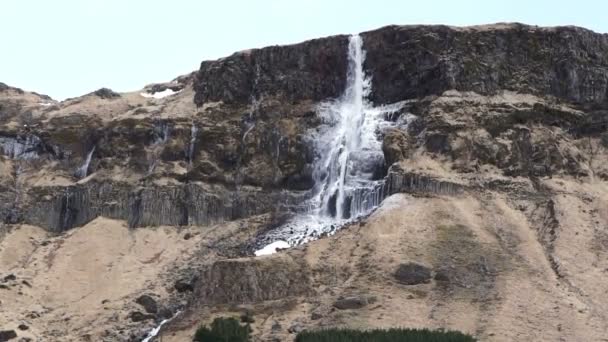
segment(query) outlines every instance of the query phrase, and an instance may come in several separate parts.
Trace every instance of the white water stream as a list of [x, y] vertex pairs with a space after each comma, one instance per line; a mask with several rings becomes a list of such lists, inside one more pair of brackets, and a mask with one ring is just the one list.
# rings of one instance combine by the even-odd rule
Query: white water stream
[[159, 325], [152, 329], [142, 341], [143, 342], [148, 342], [152, 341], [153, 338], [157, 336], [160, 331], [162, 327], [162, 326], [171, 321], [178, 316], [181, 312], [182, 311], [179, 311], [172, 317], [164, 320], [159, 323]]
[[190, 167], [192, 166], [194, 158], [195, 147], [198, 129], [194, 122], [193, 122], [191, 126], [191, 136], [189, 144], [187, 153], [188, 155], [188, 162]]
[[348, 48], [348, 64], [346, 88], [342, 96], [336, 101], [325, 103], [320, 106], [318, 113], [325, 124], [313, 135], [317, 155], [313, 176], [315, 183], [312, 197], [304, 206], [308, 209], [303, 213], [299, 214], [288, 223], [268, 235], [272, 247], [280, 242], [283, 247], [286, 243], [293, 246], [318, 238], [321, 234], [331, 234], [345, 224], [355, 219], [368, 214], [377, 207], [384, 198], [384, 183], [379, 174], [384, 164], [384, 160], [379, 133], [392, 124], [385, 118], [402, 109], [404, 102], [375, 108], [367, 99], [371, 89], [371, 81], [364, 72], [365, 52], [362, 47], [363, 43], [359, 35], [350, 36]]
[[89, 166], [92, 159], [92, 156], [96, 148], [96, 146], [95, 145], [87, 155], [83, 164], [77, 169], [75, 173], [76, 177], [80, 178], [81, 179], [87, 177], [88, 173]]

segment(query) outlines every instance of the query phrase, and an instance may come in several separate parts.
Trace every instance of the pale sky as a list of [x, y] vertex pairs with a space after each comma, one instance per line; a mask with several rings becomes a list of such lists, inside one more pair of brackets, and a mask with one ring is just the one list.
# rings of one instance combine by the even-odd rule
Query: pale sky
[[78, 96], [102, 87], [109, 87], [116, 91], [138, 90], [148, 83], [168, 81], [180, 75], [197, 69], [201, 61], [222, 57], [243, 49], [298, 42], [308, 39], [337, 34], [355, 33], [393, 24], [433, 24], [468, 25], [514, 21], [543, 26], [566, 25], [582, 26], [598, 32], [608, 32], [608, 0], [556, 0], [550, 1], [528, 0], [446, 0], [385, 0], [301, 0], [297, 1], [277, 0], [216, 0], [212, 1], [176, 0], [0, 0], [0, 82], [49, 95], [57, 99]]

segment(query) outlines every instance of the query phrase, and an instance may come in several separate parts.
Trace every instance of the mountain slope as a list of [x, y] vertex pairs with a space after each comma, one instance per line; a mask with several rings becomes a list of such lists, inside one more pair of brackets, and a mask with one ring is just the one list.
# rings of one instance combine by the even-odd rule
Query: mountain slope
[[[3, 262], [0, 327], [43, 340], [139, 341], [162, 320], [178, 314], [160, 331], [163, 341], [189, 341], [197, 325], [223, 315], [252, 314], [255, 340], [290, 340], [298, 330], [340, 326], [359, 328], [401, 326], [457, 329], [484, 340], [601, 341], [608, 335], [606, 300], [608, 270], [607, 191], [608, 36], [575, 27], [540, 28], [516, 23], [460, 28], [441, 26], [390, 26], [361, 34], [358, 99], [363, 114], [379, 118], [373, 130], [374, 147], [362, 146], [363, 156], [381, 156], [372, 160], [352, 153], [341, 175], [373, 178], [356, 184], [380, 184], [372, 193], [383, 204], [371, 214], [345, 220], [333, 217], [329, 225], [292, 241], [294, 218], [309, 211], [323, 179], [324, 135], [343, 121], [332, 110], [345, 110], [353, 78], [352, 38], [338, 35], [297, 44], [242, 51], [216, 61], [204, 61], [198, 71], [167, 83], [151, 85], [138, 92], [118, 94], [106, 88], [63, 102], [3, 85], [0, 89], [0, 258]], [[356, 196], [349, 192], [340, 200], [331, 192], [323, 215], [351, 215]], [[294, 242], [319, 239], [269, 256], [253, 257], [253, 251], [279, 238]], [[159, 309], [150, 313], [136, 301], [146, 293]], [[17, 326], [23, 323], [31, 329], [20, 332]]]

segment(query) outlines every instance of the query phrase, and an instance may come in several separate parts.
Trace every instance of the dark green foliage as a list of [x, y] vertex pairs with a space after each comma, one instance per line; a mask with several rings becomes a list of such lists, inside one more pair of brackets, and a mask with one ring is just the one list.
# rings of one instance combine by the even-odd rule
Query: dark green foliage
[[210, 329], [205, 326], [202, 326], [197, 330], [193, 339], [194, 342], [247, 342], [249, 339], [249, 326], [241, 326], [238, 320], [234, 318], [216, 318], [212, 323]]
[[313, 332], [302, 332], [297, 335], [295, 342], [472, 342], [476, 341], [473, 337], [457, 332], [452, 331], [446, 332], [433, 331], [426, 329], [398, 329], [361, 331], [344, 329], [330, 329]]

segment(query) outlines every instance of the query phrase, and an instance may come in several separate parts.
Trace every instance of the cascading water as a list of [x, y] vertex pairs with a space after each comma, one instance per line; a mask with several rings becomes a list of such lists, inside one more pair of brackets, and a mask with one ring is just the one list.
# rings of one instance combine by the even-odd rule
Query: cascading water
[[152, 146], [152, 150], [150, 163], [148, 168], [147, 175], [151, 175], [154, 171], [158, 163], [159, 156], [162, 150], [162, 148], [166, 143], [168, 141], [170, 132], [170, 128], [166, 121], [158, 121], [154, 126], [153, 132], [154, 136]]
[[96, 146], [95, 145], [87, 155], [83, 164], [76, 170], [75, 175], [76, 177], [81, 179], [87, 177], [88, 173], [89, 165], [92, 159], [92, 156], [96, 148]]
[[243, 123], [245, 128], [245, 132], [242, 137], [242, 143], [244, 144], [247, 136], [256, 125], [255, 119], [256, 121], [255, 115], [258, 110], [260, 105], [262, 101], [262, 96], [256, 97], [257, 90], [260, 77], [261, 69], [259, 64], [256, 64], [255, 69], [255, 73], [254, 77], [251, 91], [250, 104], [250, 110], [243, 119]]
[[[367, 181], [369, 177], [360, 174], [363, 169], [353, 161], [355, 155], [364, 153], [377, 140], [375, 136], [375, 124], [368, 124], [373, 120], [366, 111], [367, 103], [366, 98], [369, 93], [370, 83], [369, 79], [365, 77], [363, 70], [364, 53], [362, 49], [362, 42], [360, 36], [353, 36], [350, 40], [348, 51], [348, 62], [347, 87], [340, 101], [329, 105], [322, 112], [330, 122], [335, 122], [334, 127], [324, 134], [321, 143], [329, 148], [322, 155], [321, 163], [317, 163], [317, 167], [314, 175], [316, 184], [321, 186], [319, 193], [321, 206], [319, 214], [332, 216], [338, 219], [345, 219], [357, 214], [347, 211], [347, 199], [352, 193], [353, 187], [357, 187], [359, 181]], [[371, 128], [372, 132], [368, 132]]]
[[166, 143], [169, 137], [169, 131], [170, 127], [169, 126], [166, 122], [162, 121], [155, 123], [153, 131], [154, 136], [153, 145], [160, 145]]
[[162, 320], [157, 326], [150, 331], [142, 341], [143, 342], [148, 342], [155, 338], [158, 334], [163, 326], [171, 321], [177, 317], [181, 312], [182, 311], [178, 311], [177, 313], [170, 318]]
[[193, 122], [191, 126], [191, 136], [189, 144], [187, 153], [189, 166], [191, 167], [193, 163], [194, 157], [194, 152], [196, 141], [198, 129], [194, 122]]
[[259, 64], [256, 64], [255, 73], [251, 90], [250, 103], [248, 112], [244, 114], [241, 120], [241, 127], [243, 133], [241, 137], [240, 151], [236, 167], [236, 175], [235, 184], [237, 189], [235, 202], [238, 202], [238, 193], [243, 181], [242, 167], [243, 157], [246, 153], [247, 142], [247, 138], [250, 133], [256, 126], [256, 114], [264, 97], [260, 94], [256, 98], [257, 91], [257, 87], [261, 72]]
[[315, 183], [311, 198], [303, 205], [305, 212], [296, 215], [290, 222], [267, 235], [268, 242], [275, 244], [280, 241], [295, 245], [311, 240], [325, 233], [332, 233], [341, 226], [359, 217], [368, 214], [379, 205], [384, 198], [384, 182], [381, 178], [385, 162], [378, 133], [393, 123], [385, 120], [387, 115], [397, 112], [403, 107], [403, 103], [380, 107], [373, 107], [367, 99], [371, 89], [371, 81], [365, 74], [363, 67], [365, 53], [362, 47], [363, 42], [359, 35], [350, 36], [348, 48], [348, 64], [346, 88], [342, 96], [336, 101], [322, 104], [318, 111], [324, 124], [312, 136], [317, 154], [313, 176]]

